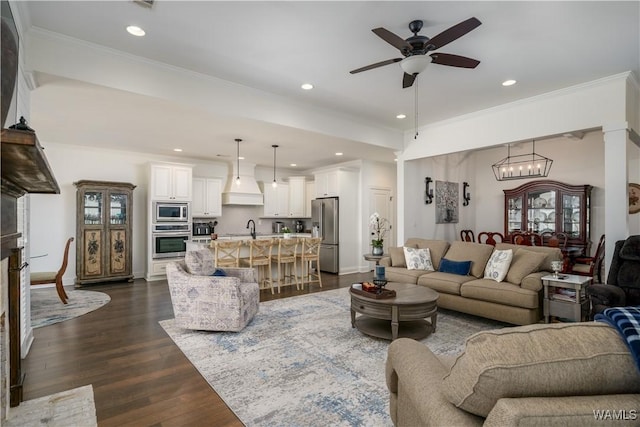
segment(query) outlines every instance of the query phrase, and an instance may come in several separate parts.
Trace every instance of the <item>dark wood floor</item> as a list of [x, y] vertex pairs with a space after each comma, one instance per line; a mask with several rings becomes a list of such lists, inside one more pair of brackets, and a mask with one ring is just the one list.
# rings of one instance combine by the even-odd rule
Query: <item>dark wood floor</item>
[[[240, 422], [192, 365], [159, 325], [158, 321], [174, 317], [166, 281], [148, 282], [140, 279], [130, 283], [116, 283], [90, 286], [83, 289], [96, 290], [109, 294], [112, 300], [106, 306], [78, 318], [33, 330], [35, 339], [30, 351], [23, 363], [23, 370], [26, 374], [24, 386], [24, 401], [89, 384], [93, 386], [98, 422], [102, 426], [243, 426]], [[288, 297], [349, 286], [353, 282], [371, 279], [371, 273], [336, 276], [322, 273], [323, 289], [314, 284], [311, 290], [296, 291], [290, 287], [283, 288], [281, 294], [271, 295], [270, 291], [261, 291], [261, 301]]]

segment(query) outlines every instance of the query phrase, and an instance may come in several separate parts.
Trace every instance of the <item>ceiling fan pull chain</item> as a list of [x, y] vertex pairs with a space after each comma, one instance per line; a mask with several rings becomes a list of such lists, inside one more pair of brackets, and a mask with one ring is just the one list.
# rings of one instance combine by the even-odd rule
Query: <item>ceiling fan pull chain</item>
[[418, 90], [419, 80], [418, 76], [416, 76], [415, 85], [414, 84], [415, 89], [414, 104], [414, 112], [415, 116], [414, 119], [414, 123], [415, 131], [414, 140], [417, 139], [418, 133]]

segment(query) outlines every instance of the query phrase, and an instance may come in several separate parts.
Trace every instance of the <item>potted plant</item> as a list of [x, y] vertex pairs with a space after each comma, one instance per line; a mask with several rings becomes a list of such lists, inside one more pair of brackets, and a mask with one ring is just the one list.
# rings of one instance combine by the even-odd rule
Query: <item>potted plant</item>
[[373, 237], [371, 242], [372, 248], [372, 255], [383, 255], [383, 249], [384, 237], [387, 231], [389, 225], [388, 220], [384, 218], [380, 218], [379, 214], [376, 212], [370, 216], [369, 225]]
[[291, 236], [291, 230], [287, 227], [286, 226], [282, 228], [283, 238], [290, 238]]

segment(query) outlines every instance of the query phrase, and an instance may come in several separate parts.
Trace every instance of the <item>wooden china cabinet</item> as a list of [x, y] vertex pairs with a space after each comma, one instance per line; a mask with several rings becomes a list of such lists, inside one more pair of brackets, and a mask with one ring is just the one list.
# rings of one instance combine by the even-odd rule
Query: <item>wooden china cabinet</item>
[[132, 270], [132, 202], [135, 185], [128, 183], [83, 180], [73, 183], [77, 188], [76, 241], [76, 285], [108, 281], [127, 280], [131, 281], [133, 277]]
[[581, 248], [583, 254], [588, 253], [590, 245], [590, 202], [592, 185], [572, 185], [550, 180], [538, 180], [536, 181], [528, 182], [514, 189], [504, 190], [505, 198], [504, 213], [505, 235], [508, 236], [517, 231], [528, 231], [537, 233], [552, 232], [564, 232], [567, 236], [567, 247]]

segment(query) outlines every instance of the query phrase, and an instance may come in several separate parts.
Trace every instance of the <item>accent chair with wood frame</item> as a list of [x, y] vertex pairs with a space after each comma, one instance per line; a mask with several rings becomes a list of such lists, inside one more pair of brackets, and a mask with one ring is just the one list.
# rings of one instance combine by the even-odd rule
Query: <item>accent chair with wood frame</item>
[[74, 237], [72, 237], [67, 240], [64, 251], [61, 268], [56, 272], [30, 272], [30, 285], [37, 285], [55, 283], [56, 290], [59, 297], [63, 304], [67, 304], [68, 297], [64, 289], [62, 279], [67, 267], [70, 244], [74, 241]]

